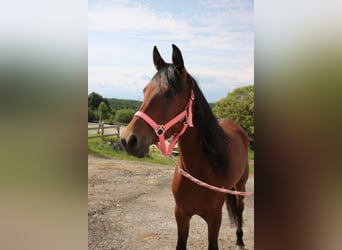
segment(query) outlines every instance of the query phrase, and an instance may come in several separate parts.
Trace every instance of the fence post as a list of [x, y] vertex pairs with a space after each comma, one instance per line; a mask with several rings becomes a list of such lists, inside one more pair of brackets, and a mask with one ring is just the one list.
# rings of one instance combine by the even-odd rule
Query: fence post
[[103, 141], [104, 138], [104, 122], [102, 122], [101, 125], [101, 137]]

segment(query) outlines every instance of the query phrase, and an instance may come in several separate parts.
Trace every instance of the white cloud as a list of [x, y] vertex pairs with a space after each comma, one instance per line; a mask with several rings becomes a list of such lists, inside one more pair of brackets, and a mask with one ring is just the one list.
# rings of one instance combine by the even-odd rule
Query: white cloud
[[214, 1], [210, 0], [198, 0], [198, 4], [207, 8], [216, 9], [220, 10], [221, 9], [234, 9], [232, 10], [241, 9], [239, 10], [249, 8], [252, 6], [253, 6], [253, 0], [218, 0]]
[[[90, 92], [94, 91], [106, 97], [129, 98], [138, 99], [142, 100], [143, 97], [142, 90], [152, 77], [155, 72], [155, 70], [152, 66], [147, 68], [134, 68], [134, 74], [132, 74], [133, 69], [129, 68], [124, 69], [120, 67], [90, 67], [88, 76], [89, 84], [88, 84]], [[254, 84], [254, 68], [252, 66], [246, 68], [233, 70], [212, 69], [208, 70], [208, 68], [189, 70], [189, 72], [197, 81], [203, 91], [209, 102], [217, 101], [219, 99], [225, 97], [227, 93], [238, 87]]]
[[254, 82], [253, 78], [254, 72], [254, 66], [250, 66], [245, 68], [239, 69], [233, 69], [229, 70], [225, 69], [224, 70], [220, 69], [209, 69], [211, 70], [205, 69], [201, 70], [201, 69], [194, 70], [194, 71], [189, 73], [193, 76], [198, 80], [199, 84], [208, 84], [217, 83], [223, 86], [229, 86], [233, 83], [236, 84], [240, 84], [244, 83], [249, 84], [253, 84]]
[[120, 48], [113, 46], [110, 44], [103, 42], [94, 42], [88, 44], [88, 60], [92, 63], [110, 63], [114, 57], [115, 58], [121, 57], [125, 55], [125, 52]]
[[128, 94], [132, 92], [133, 99], [142, 94], [141, 90], [147, 83], [148, 76], [152, 77], [155, 72], [152, 62], [152, 45], [157, 45], [162, 56], [167, 62], [171, 55], [171, 43], [175, 43], [181, 49], [186, 66], [190, 74], [198, 77], [199, 84], [211, 92], [218, 89], [219, 93], [214, 95], [217, 99], [221, 93], [224, 97], [234, 84], [246, 85], [254, 83], [254, 57], [253, 14], [250, 8], [250, 2], [246, 1], [241, 4], [240, 1], [200, 1], [203, 5], [201, 11], [190, 16], [185, 13], [178, 13], [157, 9], [153, 9], [146, 5], [123, 1], [109, 2], [96, 1], [89, 4], [88, 21], [88, 30], [90, 37], [95, 39], [89, 39], [89, 89], [101, 89], [107, 93], [102, 95], [110, 97], [118, 96], [118, 92]]
[[100, 90], [101, 94], [107, 97], [113, 97], [113, 94], [117, 94], [114, 96], [120, 97], [120, 93], [130, 93], [134, 96], [141, 96], [142, 90], [149, 80], [146, 80], [148, 76], [152, 77], [155, 72], [154, 68], [152, 66], [148, 68], [140, 68], [106, 67], [102, 67], [97, 66], [93, 67], [89, 67], [88, 72], [88, 89], [92, 91], [92, 89]]
[[133, 31], [138, 33], [156, 31], [174, 34], [187, 32], [191, 29], [186, 22], [174, 18], [170, 13], [166, 12], [157, 13], [142, 5], [134, 6], [110, 5], [104, 7], [102, 5], [98, 6], [94, 6], [89, 10], [88, 19], [90, 31], [115, 32], [122, 32]]
[[113, 32], [119, 33], [122, 32], [134, 34], [134, 35], [148, 33], [147, 35], [157, 41], [176, 41], [187, 41], [192, 46], [210, 49], [214, 48], [219, 49], [239, 49], [241, 41], [245, 40], [247, 36], [253, 36], [252, 30], [247, 31], [235, 31], [236, 27], [245, 27], [247, 23], [251, 23], [251, 19], [253, 19], [253, 14], [247, 11], [241, 12], [241, 11], [225, 9], [220, 12], [204, 12], [193, 17], [190, 20], [182, 19], [169, 12], [156, 12], [146, 6], [137, 4], [129, 6], [120, 4], [102, 4], [90, 7], [88, 17], [89, 23], [88, 27], [90, 31]]

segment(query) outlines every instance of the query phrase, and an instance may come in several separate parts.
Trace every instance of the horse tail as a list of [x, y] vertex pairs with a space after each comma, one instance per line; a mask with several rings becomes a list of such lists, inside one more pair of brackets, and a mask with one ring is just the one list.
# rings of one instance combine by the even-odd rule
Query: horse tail
[[238, 224], [238, 212], [237, 205], [236, 196], [231, 194], [227, 194], [226, 199], [226, 206], [230, 219], [231, 223], [235, 225], [236, 227]]

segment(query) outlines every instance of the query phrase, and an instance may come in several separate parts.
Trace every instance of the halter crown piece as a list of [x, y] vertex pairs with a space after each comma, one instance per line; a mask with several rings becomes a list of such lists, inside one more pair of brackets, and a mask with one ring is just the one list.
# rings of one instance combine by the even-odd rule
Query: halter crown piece
[[[155, 144], [157, 148], [161, 150], [162, 154], [165, 156], [170, 156], [173, 150], [175, 144], [180, 136], [185, 132], [188, 127], [194, 127], [193, 122], [193, 102], [195, 99], [194, 91], [191, 88], [191, 94], [188, 103], [183, 111], [164, 125], [160, 125], [155, 122], [152, 118], [143, 112], [139, 111], [136, 112], [135, 115], [141, 118], [151, 126], [154, 130], [160, 141]], [[168, 149], [166, 149], [165, 138], [164, 133], [174, 125], [184, 119], [183, 127], [179, 133], [173, 135], [169, 145]]]

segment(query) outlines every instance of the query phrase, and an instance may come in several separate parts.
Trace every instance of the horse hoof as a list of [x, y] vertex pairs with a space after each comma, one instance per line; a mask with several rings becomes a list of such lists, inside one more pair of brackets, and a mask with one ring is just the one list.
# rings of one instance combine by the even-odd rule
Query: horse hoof
[[241, 239], [237, 239], [236, 244], [237, 245], [243, 247], [244, 245], [244, 243], [242, 239], [240, 240]]

